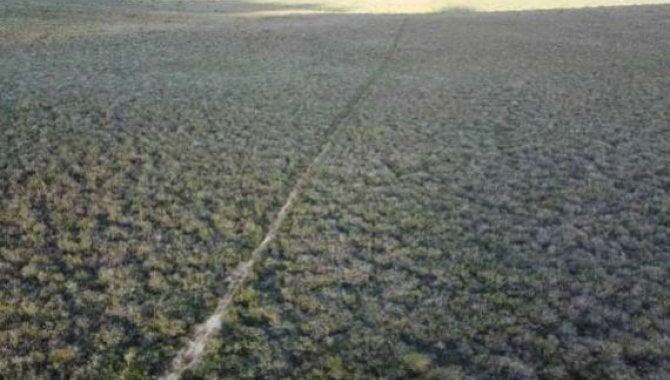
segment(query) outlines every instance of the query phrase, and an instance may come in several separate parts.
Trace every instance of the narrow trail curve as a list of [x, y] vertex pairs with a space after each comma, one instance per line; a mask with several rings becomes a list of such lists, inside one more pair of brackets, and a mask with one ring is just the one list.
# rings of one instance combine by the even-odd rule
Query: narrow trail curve
[[263, 253], [274, 239], [293, 205], [312, 179], [316, 169], [323, 161], [335, 142], [336, 133], [370, 91], [372, 87], [382, 74], [386, 71], [397, 48], [406, 26], [408, 17], [404, 17], [379, 65], [359, 88], [341, 111], [329, 123], [326, 134], [327, 138], [320, 151], [300, 177], [272, 222], [263, 240], [254, 250], [248, 260], [239, 264], [226, 280], [229, 284], [229, 288], [226, 294], [222, 297], [213, 313], [206, 321], [195, 328], [192, 337], [185, 347], [180, 350], [174, 358], [170, 368], [158, 379], [165, 380], [175, 380], [180, 379], [184, 372], [196, 368], [202, 357], [208, 342], [221, 327], [224, 318], [235, 296], [240, 290], [251, 273], [255, 264], [261, 261]]

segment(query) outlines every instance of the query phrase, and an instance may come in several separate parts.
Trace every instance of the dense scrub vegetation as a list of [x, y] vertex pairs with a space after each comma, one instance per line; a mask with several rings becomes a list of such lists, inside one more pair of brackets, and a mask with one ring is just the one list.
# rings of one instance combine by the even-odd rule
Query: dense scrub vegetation
[[[334, 18], [314, 28], [310, 22], [296, 24], [288, 20], [224, 24], [218, 30], [83, 38], [41, 45], [25, 44], [5, 46], [0, 55], [0, 97], [2, 137], [0, 151], [0, 250], [1, 260], [0, 275], [0, 374], [21, 376], [66, 374], [81, 378], [138, 375], [157, 370], [179, 347], [180, 339], [210, 311], [225, 289], [224, 276], [256, 246], [294, 181], [324, 141], [324, 129], [357, 88], [386, 47], [387, 29], [372, 23], [342, 25]], [[358, 45], [349, 43], [364, 28], [375, 36]]]
[[342, 131], [341, 142], [295, 211], [251, 284], [237, 296], [237, 304], [194, 378], [225, 376], [293, 378], [600, 378], [667, 378], [670, 374], [669, 284], [670, 216], [670, 145], [668, 127], [669, 94], [667, 45], [659, 22], [664, 16], [635, 14], [647, 25], [639, 35], [623, 23], [626, 12], [515, 15], [472, 18], [428, 17], [409, 24], [392, 67]]
[[[237, 298], [219, 336], [210, 343], [204, 363], [189, 377], [478, 378], [661, 378], [670, 377], [670, 266], [669, 69], [668, 7], [489, 15], [411, 16], [392, 60], [366, 97], [336, 132], [332, 150], [292, 210], [277, 239]], [[8, 1], [0, 17], [0, 85], [0, 378], [144, 378], [161, 373], [226, 291], [225, 276], [256, 247], [298, 177], [322, 147], [328, 127], [379, 65], [400, 22], [399, 17], [336, 15], [261, 19], [199, 18], [222, 4], [105, 1], [104, 9], [68, 0], [75, 16], [43, 1]], [[260, 5], [229, 3], [220, 13], [262, 9]], [[56, 27], [39, 22], [52, 16]]]

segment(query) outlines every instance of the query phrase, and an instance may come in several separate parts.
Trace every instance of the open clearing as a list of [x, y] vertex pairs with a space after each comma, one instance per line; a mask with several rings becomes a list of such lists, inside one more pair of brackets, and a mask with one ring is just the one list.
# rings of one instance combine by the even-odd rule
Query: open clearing
[[[141, 379], [176, 373], [185, 378], [436, 378], [443, 379], [670, 378], [670, 5], [489, 13], [471, 10], [519, 10], [513, 2], [448, 3], [392, 1], [383, 9], [370, 2], [333, 1], [318, 5], [288, 1], [153, 1], [7, 0], [0, 7], [0, 378]], [[196, 360], [178, 358], [208, 319], [212, 323]]]

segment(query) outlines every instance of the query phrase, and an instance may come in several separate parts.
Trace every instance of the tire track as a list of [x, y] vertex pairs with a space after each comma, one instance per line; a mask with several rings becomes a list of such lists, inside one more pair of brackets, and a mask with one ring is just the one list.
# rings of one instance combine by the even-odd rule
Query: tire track
[[207, 344], [216, 332], [221, 328], [223, 320], [236, 295], [240, 290], [253, 270], [254, 265], [262, 261], [262, 254], [276, 237], [279, 230], [295, 202], [314, 176], [315, 171], [321, 164], [336, 141], [336, 135], [347, 118], [354, 112], [356, 108], [369, 93], [372, 87], [383, 73], [388, 69], [391, 59], [397, 50], [398, 45], [406, 27], [408, 17], [404, 17], [390, 44], [381, 62], [368, 78], [354, 94], [339, 113], [329, 122], [326, 134], [326, 141], [321, 147], [320, 151], [300, 177], [272, 222], [263, 240], [254, 250], [248, 260], [239, 264], [226, 280], [229, 284], [229, 289], [220, 300], [212, 315], [203, 323], [197, 326], [189, 342], [177, 354], [174, 358], [169, 369], [158, 379], [167, 380], [178, 380], [185, 371], [195, 369], [202, 358]]

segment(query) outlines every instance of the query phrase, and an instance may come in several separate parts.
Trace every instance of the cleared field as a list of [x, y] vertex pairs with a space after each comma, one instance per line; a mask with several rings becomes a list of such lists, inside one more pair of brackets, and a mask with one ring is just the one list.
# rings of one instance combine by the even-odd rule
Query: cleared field
[[[449, 13], [405, 16], [333, 14], [260, 18], [236, 15], [302, 10], [293, 4], [194, 2], [109, 2], [94, 7], [82, 2], [9, 1], [0, 12], [0, 87], [0, 378], [143, 378], [160, 376], [226, 294], [235, 299], [219, 331], [207, 344], [204, 358], [185, 378], [639, 378], [670, 378], [670, 6], [508, 13]], [[241, 289], [232, 293], [227, 278], [258, 247], [288, 196], [305, 173], [309, 174], [270, 247], [261, 252]], [[327, 152], [307, 171], [325, 145]]]

